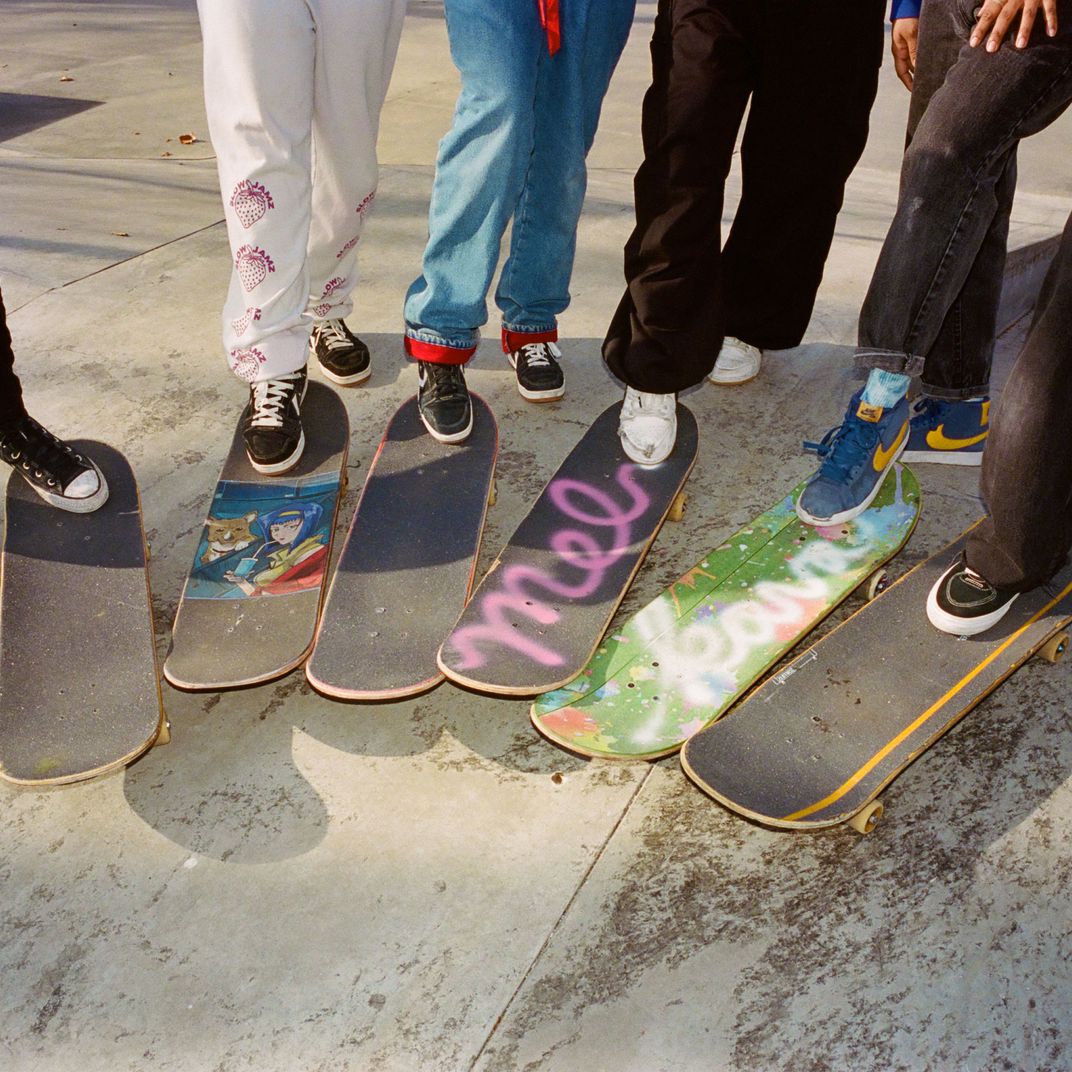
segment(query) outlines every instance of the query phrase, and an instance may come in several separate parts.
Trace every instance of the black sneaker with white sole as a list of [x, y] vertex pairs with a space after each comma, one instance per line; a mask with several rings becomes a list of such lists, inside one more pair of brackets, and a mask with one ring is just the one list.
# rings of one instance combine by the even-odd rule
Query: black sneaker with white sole
[[98, 509], [108, 499], [108, 486], [101, 472], [90, 459], [76, 451], [27, 415], [21, 418], [16, 426], [0, 436], [0, 458], [9, 463], [48, 504], [71, 512], [88, 513]]
[[470, 434], [473, 424], [473, 412], [462, 365], [418, 361], [419, 386], [417, 398], [419, 412], [423, 423], [433, 437], [443, 443], [458, 443], [464, 441]]
[[564, 375], [559, 363], [562, 353], [554, 342], [527, 343], [509, 354], [509, 360], [516, 373], [519, 393], [528, 400], [539, 402], [554, 401], [565, 394]]
[[250, 385], [250, 399], [243, 414], [243, 437], [248, 458], [254, 469], [266, 475], [278, 475], [292, 468], [300, 460], [305, 444], [300, 408], [307, 387], [307, 367], [303, 367], [296, 372], [259, 382]]
[[335, 319], [316, 324], [311, 333], [309, 347], [311, 356], [315, 358], [324, 375], [336, 384], [347, 386], [361, 383], [371, 375], [370, 353], [366, 344], [351, 332], [343, 320]]
[[927, 601], [927, 616], [935, 627], [944, 632], [960, 636], [971, 636], [985, 631], [999, 622], [1020, 593], [996, 588], [968, 566], [963, 553], [943, 574], [932, 588]]

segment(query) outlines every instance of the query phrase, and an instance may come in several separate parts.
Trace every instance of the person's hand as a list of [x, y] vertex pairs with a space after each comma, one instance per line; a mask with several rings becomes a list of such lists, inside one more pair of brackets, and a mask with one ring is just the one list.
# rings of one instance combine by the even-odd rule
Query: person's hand
[[1040, 8], [1044, 11], [1047, 36], [1054, 37], [1057, 33], [1057, 0], [984, 0], [970, 38], [970, 45], [975, 48], [986, 38], [986, 51], [995, 53], [1004, 40], [1012, 23], [1019, 16], [1019, 27], [1015, 42], [1017, 48], [1026, 48]]
[[910, 92], [913, 87], [917, 53], [919, 18], [900, 18], [892, 23], [891, 48], [897, 75]]

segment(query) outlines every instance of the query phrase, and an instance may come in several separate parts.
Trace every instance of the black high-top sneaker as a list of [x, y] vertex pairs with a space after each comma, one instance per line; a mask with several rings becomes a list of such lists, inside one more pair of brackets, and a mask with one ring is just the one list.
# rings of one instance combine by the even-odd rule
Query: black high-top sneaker
[[428, 431], [435, 439], [445, 443], [458, 443], [464, 441], [471, 432], [473, 421], [472, 406], [461, 365], [418, 361], [419, 385], [417, 400], [421, 418]]
[[371, 374], [370, 354], [367, 346], [362, 340], [352, 333], [342, 319], [332, 319], [315, 325], [310, 336], [310, 355], [315, 358], [325, 377], [340, 385], [355, 385], [369, 378]]
[[15, 428], [0, 436], [0, 457], [11, 465], [45, 501], [52, 505], [71, 512], [84, 513], [92, 512], [104, 504], [108, 497], [108, 487], [103, 475], [92, 461], [55, 436], [29, 416], [24, 416]]
[[528, 400], [539, 402], [553, 401], [562, 397], [565, 392], [563, 372], [559, 364], [562, 353], [554, 342], [527, 343], [509, 354], [509, 359], [516, 372], [519, 393]]
[[268, 475], [278, 475], [292, 468], [300, 460], [305, 444], [300, 408], [307, 387], [307, 366], [294, 372], [250, 385], [250, 400], [243, 414], [243, 438], [250, 463], [258, 472]]

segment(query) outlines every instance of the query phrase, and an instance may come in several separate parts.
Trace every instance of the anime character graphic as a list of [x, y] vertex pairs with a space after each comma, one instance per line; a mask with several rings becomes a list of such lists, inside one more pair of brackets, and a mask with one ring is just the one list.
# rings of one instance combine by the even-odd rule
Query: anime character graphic
[[282, 595], [319, 587], [327, 564], [328, 552], [328, 535], [319, 528], [324, 508], [317, 501], [294, 502], [261, 515], [257, 522], [267, 538], [254, 555], [242, 560], [236, 569], [224, 573], [225, 580], [235, 585], [245, 596]]

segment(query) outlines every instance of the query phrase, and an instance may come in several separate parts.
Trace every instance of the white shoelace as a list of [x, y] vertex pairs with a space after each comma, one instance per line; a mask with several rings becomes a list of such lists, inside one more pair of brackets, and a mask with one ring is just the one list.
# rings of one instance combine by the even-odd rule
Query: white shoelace
[[551, 357], [558, 358], [562, 355], [554, 343], [531, 343], [521, 346], [521, 352], [525, 355], [527, 366], [532, 367], [547, 367], [551, 365]]
[[672, 394], [662, 394], [643, 392], [629, 388], [624, 401], [622, 416], [627, 419], [642, 415], [665, 419], [669, 419], [676, 414], [676, 396]]
[[254, 413], [249, 424], [256, 427], [273, 427], [277, 428], [282, 426], [282, 413], [296, 390], [295, 376], [289, 376], [258, 382], [253, 385], [253, 395]]
[[341, 321], [337, 320], [329, 320], [319, 327], [319, 338], [324, 340], [329, 351], [348, 349], [353, 345], [342, 326]]

